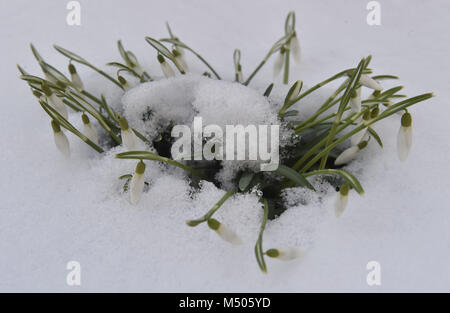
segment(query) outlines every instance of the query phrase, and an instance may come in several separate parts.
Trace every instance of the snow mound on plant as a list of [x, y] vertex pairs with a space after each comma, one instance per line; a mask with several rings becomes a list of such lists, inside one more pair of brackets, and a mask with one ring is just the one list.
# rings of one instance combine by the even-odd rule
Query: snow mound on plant
[[[277, 116], [278, 108], [272, 104], [258, 91], [238, 83], [216, 80], [197, 75], [183, 75], [177, 77], [150, 82], [139, 85], [127, 92], [122, 99], [125, 116], [133, 127], [153, 139], [158, 137], [170, 124], [177, 125], [186, 125], [192, 128], [194, 117], [202, 117], [203, 127], [213, 124], [221, 127], [225, 133], [226, 125], [269, 125], [280, 124]], [[225, 188], [231, 188], [233, 179], [239, 170], [247, 167], [258, 171], [261, 161], [223, 161], [223, 168], [217, 178], [223, 183]], [[282, 128], [280, 132], [280, 138], [286, 143], [290, 133], [288, 129]]]
[[[122, 100], [125, 116], [133, 126], [151, 136], [156, 134], [171, 121], [177, 124], [191, 125], [195, 116], [202, 117], [204, 125], [215, 124], [220, 126], [241, 124], [245, 126], [251, 124], [260, 125], [277, 123], [275, 108], [268, 102], [266, 98], [254, 90], [237, 83], [215, 80], [201, 76], [193, 75], [184, 75], [177, 77], [141, 84], [126, 93]], [[143, 121], [143, 115], [149, 110], [153, 112], [151, 120]]]

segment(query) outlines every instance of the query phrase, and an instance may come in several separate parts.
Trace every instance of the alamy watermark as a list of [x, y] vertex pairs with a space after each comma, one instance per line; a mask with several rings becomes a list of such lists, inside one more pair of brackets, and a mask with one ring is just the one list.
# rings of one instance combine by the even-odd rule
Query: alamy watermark
[[381, 24], [381, 4], [377, 1], [371, 1], [367, 3], [366, 8], [369, 12], [366, 17], [366, 21], [369, 26], [380, 26]]
[[67, 13], [66, 20], [67, 25], [72, 26], [80, 26], [81, 24], [81, 6], [80, 2], [76, 1], [69, 1], [66, 6], [66, 8], [69, 12]]
[[369, 271], [366, 277], [366, 281], [369, 286], [381, 286], [381, 264], [377, 261], [371, 261], [367, 263], [366, 268]]
[[226, 125], [224, 129], [218, 125], [213, 124], [203, 127], [203, 122], [201, 117], [194, 118], [192, 127], [185, 125], [178, 125], [174, 126], [171, 133], [172, 137], [178, 138], [172, 146], [171, 151], [174, 160], [218, 160], [257, 161], [261, 162], [260, 171], [273, 171], [278, 168], [279, 160], [279, 125]]
[[79, 262], [77, 261], [71, 261], [67, 263], [66, 268], [69, 272], [66, 276], [66, 284], [69, 286], [81, 286], [81, 266]]

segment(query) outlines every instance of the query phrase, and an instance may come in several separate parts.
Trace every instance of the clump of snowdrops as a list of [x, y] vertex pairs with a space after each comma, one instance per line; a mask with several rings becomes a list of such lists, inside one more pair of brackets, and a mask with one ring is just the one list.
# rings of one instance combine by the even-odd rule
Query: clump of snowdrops
[[[257, 172], [248, 170], [240, 171], [234, 181], [235, 188], [226, 191], [225, 195], [204, 216], [186, 223], [192, 228], [204, 223], [223, 239], [233, 244], [242, 244], [240, 237], [231, 229], [232, 225], [225, 225], [213, 216], [228, 199], [239, 193], [257, 192], [264, 212], [259, 234], [255, 247], [256, 260], [262, 271], [267, 272], [265, 257], [287, 260], [291, 260], [302, 256], [305, 252], [295, 247], [263, 249], [263, 235], [267, 220], [277, 218], [285, 209], [281, 194], [288, 187], [315, 188], [307, 179], [316, 176], [334, 182], [338, 190], [335, 203], [335, 212], [338, 217], [343, 213], [351, 193], [363, 194], [364, 190], [357, 178], [341, 167], [350, 162], [371, 143], [383, 146], [382, 140], [373, 127], [376, 123], [395, 114], [401, 114], [400, 125], [397, 137], [399, 159], [404, 162], [407, 158], [412, 144], [412, 115], [407, 111], [409, 107], [432, 97], [431, 92], [409, 98], [400, 93], [402, 85], [384, 91], [380, 81], [399, 78], [392, 75], [373, 75], [369, 65], [371, 56], [361, 59], [356, 67], [344, 70], [303, 91], [303, 81], [297, 80], [290, 88], [278, 113], [279, 120], [292, 130], [298, 140], [287, 146], [277, 170], [272, 173]], [[220, 161], [210, 161], [206, 169], [172, 159], [170, 153], [170, 128], [156, 138], [149, 138], [134, 129], [122, 115], [109, 106], [103, 94], [95, 95], [87, 91], [77, 71], [75, 64], [89, 67], [124, 91], [133, 88], [122, 74], [126, 73], [137, 78], [141, 83], [150, 82], [156, 79], [145, 71], [134, 54], [124, 48], [120, 40], [117, 45], [123, 61], [111, 62], [106, 65], [117, 68], [117, 76], [113, 77], [73, 52], [55, 45], [55, 49], [68, 59], [68, 76], [45, 61], [32, 44], [31, 49], [43, 72], [43, 78], [29, 74], [18, 65], [22, 79], [27, 82], [42, 108], [49, 116], [56, 146], [63, 155], [70, 157], [70, 143], [64, 132], [71, 132], [99, 153], [118, 145], [124, 145], [129, 151], [115, 155], [119, 159], [137, 159], [137, 165], [133, 172], [120, 177], [124, 182], [124, 190], [129, 192], [131, 204], [138, 204], [145, 185], [144, 175], [146, 168], [145, 161], [160, 162], [183, 169], [191, 182], [207, 180], [221, 186], [214, 176], [220, 166]], [[283, 83], [288, 85], [291, 57], [298, 63], [301, 57], [299, 40], [295, 27], [295, 12], [290, 12], [286, 18], [284, 35], [276, 41], [256, 68], [247, 77], [243, 72], [240, 50], [235, 50], [233, 54], [235, 81], [247, 86], [263, 66], [274, 56], [274, 76], [283, 73]], [[205, 65], [204, 76], [218, 80], [222, 79], [215, 69], [197, 52], [177, 37], [167, 24], [169, 37], [158, 40], [146, 36], [145, 41], [154, 49], [164, 77], [187, 74], [189, 68], [185, 58], [185, 53], [191, 53]], [[325, 85], [338, 80], [343, 81], [322, 105], [317, 106], [315, 113], [301, 120], [297, 111], [291, 108], [296, 104], [301, 105], [302, 99]], [[78, 129], [69, 121], [68, 108], [81, 114], [83, 129]], [[109, 137], [101, 146], [94, 122], [105, 130]], [[371, 89], [371, 95], [366, 99], [362, 98], [362, 88]], [[270, 83], [263, 95], [269, 97], [273, 87]], [[341, 145], [349, 142], [351, 146], [343, 151]], [[146, 147], [152, 147], [154, 152], [147, 151]]]

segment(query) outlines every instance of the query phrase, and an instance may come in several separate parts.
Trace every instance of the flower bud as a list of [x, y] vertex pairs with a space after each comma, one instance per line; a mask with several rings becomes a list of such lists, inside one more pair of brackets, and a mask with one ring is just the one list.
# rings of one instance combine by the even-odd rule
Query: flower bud
[[144, 189], [145, 184], [144, 175], [146, 167], [144, 162], [141, 160], [137, 165], [134, 173], [131, 180], [130, 185], [130, 200], [133, 205], [136, 205], [139, 201], [141, 196]]
[[59, 125], [56, 121], [52, 120], [51, 123], [54, 135], [54, 141], [57, 148], [65, 157], [69, 158], [70, 156], [70, 147], [69, 142], [66, 136], [62, 131]]
[[173, 70], [170, 65], [166, 62], [164, 57], [160, 54], [158, 54], [157, 58], [160, 64], [162, 70], [166, 78], [174, 77], [175, 75], [174, 71]]
[[366, 147], [368, 143], [368, 141], [363, 141], [345, 150], [337, 157], [335, 161], [335, 165], [342, 165], [347, 163], [354, 159], [359, 152], [360, 151]]
[[349, 184], [348, 183], [344, 183], [340, 188], [337, 197], [335, 201], [335, 213], [336, 217], [340, 217], [344, 211], [347, 205], [348, 199], [348, 195], [350, 188]]
[[96, 128], [91, 124], [88, 116], [84, 113], [82, 114], [82, 118], [84, 129], [84, 133], [88, 139], [95, 143], [97, 146], [98, 144], [98, 136]]
[[240, 237], [233, 231], [218, 221], [214, 219], [209, 219], [208, 222], [208, 226], [213, 230], [224, 240], [234, 245], [242, 245], [243, 243]]
[[359, 113], [361, 110], [361, 87], [354, 91], [351, 97], [351, 106], [352, 112]]
[[129, 127], [128, 122], [124, 117], [121, 117], [119, 121], [121, 129], [121, 135], [123, 144], [127, 149], [132, 150], [139, 150], [139, 147], [138, 140], [133, 130]]
[[237, 68], [236, 77], [236, 81], [240, 83], [243, 83], [244, 79], [243, 78], [242, 68], [241, 64], [238, 64]]
[[286, 248], [274, 249], [270, 249], [265, 252], [266, 255], [272, 258], [276, 258], [280, 260], [287, 261], [293, 260], [305, 256], [306, 253], [302, 249], [291, 247], [284, 247]]
[[183, 54], [178, 50], [180, 49], [174, 48], [172, 51], [173, 55], [175, 56], [175, 60], [182, 66], [185, 72], [186, 72], [190, 69], [189, 68]]
[[82, 81], [76, 70], [75, 66], [71, 63], [70, 63], [68, 67], [68, 69], [70, 73], [72, 82], [73, 82], [75, 86], [77, 86], [80, 90], [84, 89], [84, 86]]
[[365, 74], [362, 74], [360, 78], [359, 83], [364, 86], [372, 89], [380, 91], [383, 90], [383, 87], [375, 80], [369, 76]]
[[412, 118], [410, 113], [404, 113], [401, 119], [401, 126], [398, 133], [397, 140], [397, 150], [399, 159], [403, 162], [407, 160], [411, 149], [412, 143]]
[[48, 103], [61, 115], [67, 120], [68, 118], [68, 112], [66, 106], [59, 97], [56, 96], [48, 86], [47, 84], [43, 83], [41, 87], [48, 100]]
[[118, 79], [120, 83], [124, 89], [126, 91], [130, 90], [132, 88], [130, 84], [128, 82], [123, 76], [119, 75], [118, 78]]

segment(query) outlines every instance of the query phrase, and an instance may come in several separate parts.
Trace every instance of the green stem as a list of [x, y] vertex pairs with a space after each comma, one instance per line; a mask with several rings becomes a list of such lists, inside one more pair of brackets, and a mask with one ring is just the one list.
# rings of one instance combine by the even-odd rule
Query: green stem
[[262, 245], [263, 239], [263, 233], [264, 233], [268, 217], [268, 204], [267, 200], [263, 198], [264, 212], [263, 219], [261, 224], [258, 238], [255, 247], [255, 255], [259, 266], [262, 271], [262, 272], [267, 273], [267, 267], [264, 258], [264, 253]]
[[290, 57], [290, 39], [287, 43], [285, 53], [285, 62], [284, 73], [283, 82], [286, 86], [289, 82], [289, 75]]
[[117, 154], [115, 157], [119, 159], [130, 159], [143, 160], [141, 159], [163, 162], [169, 164], [182, 169], [202, 179], [206, 180], [206, 178], [203, 174], [196, 170], [192, 168], [174, 160], [164, 157], [158, 155], [150, 152], [144, 151], [130, 151], [123, 153]]
[[233, 190], [234, 191], [229, 191], [214, 205], [212, 209], [207, 212], [202, 218], [188, 221], [187, 224], [192, 227], [194, 227], [209, 220], [220, 207], [232, 196], [238, 192]]

